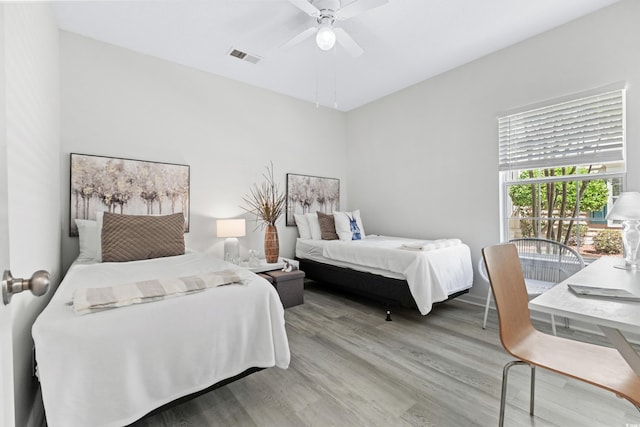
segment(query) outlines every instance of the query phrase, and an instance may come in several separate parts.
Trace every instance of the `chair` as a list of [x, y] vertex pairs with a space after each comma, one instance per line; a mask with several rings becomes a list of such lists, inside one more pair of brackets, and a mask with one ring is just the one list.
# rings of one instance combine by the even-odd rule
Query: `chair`
[[[525, 280], [528, 296], [535, 296], [543, 293], [583, 268], [585, 264], [581, 256], [573, 249], [557, 241], [533, 238], [522, 238], [509, 241], [516, 246]], [[483, 329], [486, 328], [487, 319], [491, 296], [491, 289], [488, 289], [483, 322]], [[480, 275], [488, 282], [484, 265], [481, 258], [479, 268]], [[551, 315], [552, 334], [556, 335], [555, 317]]]
[[531, 368], [530, 407], [530, 416], [534, 414], [535, 368], [540, 367], [593, 385], [612, 392], [634, 404], [637, 408], [640, 404], [640, 378], [629, 366], [617, 350], [610, 348], [549, 335], [536, 330], [531, 323], [526, 288], [520, 258], [515, 244], [508, 243], [485, 248], [482, 251], [498, 314], [500, 339], [505, 350], [519, 360], [509, 362], [504, 366], [500, 407], [499, 427], [504, 425], [505, 401], [509, 368], [517, 364], [528, 364]]

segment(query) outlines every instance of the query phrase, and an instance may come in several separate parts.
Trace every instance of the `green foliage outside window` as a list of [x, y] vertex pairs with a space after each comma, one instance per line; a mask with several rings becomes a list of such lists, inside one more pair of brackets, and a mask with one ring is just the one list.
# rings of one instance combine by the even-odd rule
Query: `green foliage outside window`
[[[568, 244], [576, 238], [575, 220], [570, 218], [577, 218], [581, 212], [599, 211], [607, 205], [609, 194], [606, 180], [602, 179], [585, 180], [584, 176], [589, 174], [591, 168], [562, 167], [537, 170], [529, 170], [520, 172], [520, 179], [528, 179], [562, 177], [573, 175], [583, 179], [574, 181], [555, 181], [513, 185], [509, 189], [509, 195], [521, 218], [533, 218], [526, 222], [526, 234], [535, 235], [537, 229], [541, 230], [539, 237], [555, 240]], [[535, 218], [544, 218], [542, 221]], [[583, 232], [580, 228], [581, 237]]]
[[597, 253], [612, 255], [622, 253], [623, 246], [622, 241], [622, 235], [620, 230], [609, 229], [605, 229], [598, 232], [594, 238], [594, 245]]
[[[568, 244], [575, 247], [578, 243], [578, 234], [579, 236], [580, 242], [584, 242], [588, 230], [588, 226], [585, 224], [579, 224], [578, 226], [574, 227], [570, 233], [569, 231], [569, 236]], [[564, 232], [567, 233], [566, 229]]]

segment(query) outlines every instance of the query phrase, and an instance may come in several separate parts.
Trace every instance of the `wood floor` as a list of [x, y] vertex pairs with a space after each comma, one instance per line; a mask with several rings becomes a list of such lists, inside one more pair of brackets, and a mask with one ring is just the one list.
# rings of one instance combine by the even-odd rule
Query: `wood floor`
[[[376, 303], [328, 290], [313, 282], [306, 282], [305, 304], [286, 310], [287, 331], [291, 350], [291, 363], [288, 370], [268, 369], [139, 421], [135, 426], [376, 426], [497, 426], [502, 367], [510, 358], [500, 346], [495, 312], [491, 312], [486, 331], [481, 328], [482, 308], [456, 301], [438, 304], [428, 316], [421, 316], [417, 310], [395, 308], [392, 322], [385, 322], [382, 307]], [[629, 403], [607, 392], [539, 369], [536, 378], [536, 413], [533, 418], [528, 415], [529, 367], [515, 367], [511, 370], [505, 426], [640, 426], [640, 413]], [[603, 343], [598, 337], [559, 327], [558, 334], [581, 340]], [[548, 325], [536, 324], [539, 329], [549, 331]]]

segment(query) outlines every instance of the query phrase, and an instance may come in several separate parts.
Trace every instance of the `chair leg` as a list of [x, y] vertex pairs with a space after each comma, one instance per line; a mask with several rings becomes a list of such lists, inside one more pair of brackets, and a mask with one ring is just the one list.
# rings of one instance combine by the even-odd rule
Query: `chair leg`
[[534, 416], [534, 408], [535, 386], [535, 373], [536, 373], [534, 365], [530, 365], [531, 367], [531, 371], [530, 392], [530, 416]]
[[[503, 427], [504, 423], [504, 417], [506, 402], [506, 393], [507, 389], [508, 373], [510, 368], [515, 365], [529, 365], [528, 363], [520, 360], [516, 360], [507, 363], [503, 368], [503, 372], [502, 387], [500, 404], [499, 427]], [[530, 402], [530, 415], [533, 416], [534, 414], [534, 403], [535, 381], [535, 366], [530, 365], [531, 369]]]
[[485, 330], [487, 321], [489, 308], [491, 299], [491, 288], [489, 288], [486, 300], [484, 315], [483, 326], [481, 327]]
[[554, 336], [557, 336], [555, 320], [555, 318], [553, 314], [551, 316], [551, 321], [552, 331]]

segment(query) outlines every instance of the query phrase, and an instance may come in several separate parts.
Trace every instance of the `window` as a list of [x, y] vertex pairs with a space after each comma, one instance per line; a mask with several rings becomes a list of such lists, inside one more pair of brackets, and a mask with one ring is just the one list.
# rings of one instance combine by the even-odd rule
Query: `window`
[[521, 237], [537, 237], [560, 241], [577, 249], [586, 260], [604, 255], [622, 254], [622, 241], [619, 227], [606, 221], [606, 213], [624, 187], [626, 174], [625, 151], [625, 89], [609, 87], [605, 89], [513, 113], [499, 117], [499, 161], [502, 205], [503, 241]]

